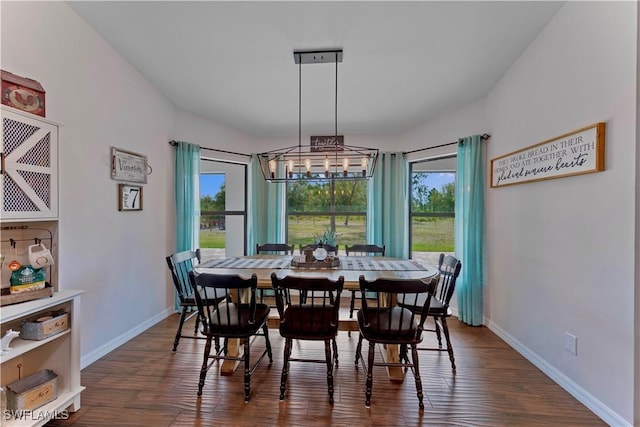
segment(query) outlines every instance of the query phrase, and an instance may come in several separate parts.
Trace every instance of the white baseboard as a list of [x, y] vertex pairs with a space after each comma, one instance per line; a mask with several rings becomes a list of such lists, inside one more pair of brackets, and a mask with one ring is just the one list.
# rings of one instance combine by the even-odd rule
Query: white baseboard
[[83, 369], [115, 349], [159, 322], [163, 320], [176, 311], [172, 308], [167, 308], [167, 309], [156, 315], [132, 329], [108, 342], [86, 355], [81, 356], [81, 369]]
[[549, 377], [604, 421], [611, 426], [617, 426], [621, 427], [626, 426], [633, 427], [631, 424], [565, 375], [547, 362], [493, 322], [484, 320], [488, 328]]

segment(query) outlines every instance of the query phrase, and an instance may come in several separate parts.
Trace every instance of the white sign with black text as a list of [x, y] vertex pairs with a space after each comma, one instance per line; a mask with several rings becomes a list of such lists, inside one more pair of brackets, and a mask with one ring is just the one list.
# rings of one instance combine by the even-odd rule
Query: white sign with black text
[[604, 171], [605, 123], [598, 123], [593, 125], [496, 158], [491, 160], [491, 187], [493, 188], [516, 184], [564, 177], [574, 175]]

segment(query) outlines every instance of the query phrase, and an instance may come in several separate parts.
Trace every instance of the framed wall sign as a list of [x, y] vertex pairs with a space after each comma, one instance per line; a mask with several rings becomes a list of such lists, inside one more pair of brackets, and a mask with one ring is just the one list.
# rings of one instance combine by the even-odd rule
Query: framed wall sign
[[334, 136], [310, 136], [310, 152], [330, 152], [343, 151], [344, 141], [344, 135], [338, 135]]
[[143, 187], [134, 185], [122, 184], [118, 184], [118, 191], [119, 196], [118, 211], [139, 211], [143, 209]]
[[491, 160], [491, 187], [493, 188], [529, 182], [559, 178], [576, 175], [605, 171], [605, 132], [606, 124], [601, 122], [519, 150], [504, 155]]
[[111, 178], [115, 180], [139, 183], [147, 183], [147, 171], [148, 169], [147, 156], [113, 147], [111, 149]]

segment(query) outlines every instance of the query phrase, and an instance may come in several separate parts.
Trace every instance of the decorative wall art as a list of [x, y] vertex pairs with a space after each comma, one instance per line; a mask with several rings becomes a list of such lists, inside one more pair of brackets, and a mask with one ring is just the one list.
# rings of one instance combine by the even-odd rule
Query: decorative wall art
[[147, 183], [147, 172], [149, 168], [147, 161], [147, 156], [113, 147], [111, 149], [111, 178], [115, 180], [139, 183]]
[[504, 155], [491, 160], [491, 187], [493, 188], [529, 182], [559, 178], [576, 175], [605, 171], [605, 123], [601, 122], [519, 150]]
[[118, 189], [119, 198], [118, 211], [139, 211], [143, 209], [143, 187], [134, 185], [123, 184], [119, 184]]
[[40, 116], [45, 117], [45, 91], [41, 84], [35, 80], [13, 74], [4, 70], [0, 70], [2, 97], [1, 103], [17, 109], [22, 110]]

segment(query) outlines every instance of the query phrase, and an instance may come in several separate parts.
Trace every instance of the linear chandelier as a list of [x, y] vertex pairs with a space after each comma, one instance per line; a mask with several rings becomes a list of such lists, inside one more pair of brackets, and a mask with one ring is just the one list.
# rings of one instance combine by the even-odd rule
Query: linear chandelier
[[[338, 135], [337, 128], [337, 100], [338, 78], [338, 63], [342, 61], [342, 49], [338, 50], [306, 51], [294, 51], [294, 61], [299, 67], [298, 73], [299, 81], [299, 112], [298, 145], [261, 153], [257, 155], [264, 178], [269, 182], [285, 182], [305, 180], [313, 181], [320, 180], [367, 180], [372, 177], [378, 156], [379, 150], [362, 147], [352, 146], [344, 144], [344, 135]], [[302, 64], [335, 63], [335, 123], [333, 135], [323, 136], [310, 136], [310, 144], [302, 144], [302, 117], [301, 113], [302, 103], [301, 86]]]

